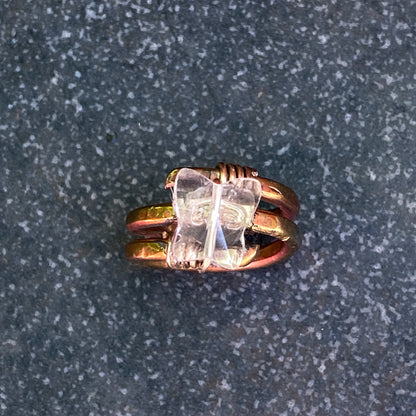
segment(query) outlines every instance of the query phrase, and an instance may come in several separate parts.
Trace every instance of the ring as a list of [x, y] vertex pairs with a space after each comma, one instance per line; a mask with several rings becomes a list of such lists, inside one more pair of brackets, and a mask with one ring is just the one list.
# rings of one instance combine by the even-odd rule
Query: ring
[[[172, 190], [172, 203], [165, 203], [138, 208], [128, 213], [126, 222], [128, 231], [139, 237], [126, 245], [126, 255], [128, 259], [145, 266], [186, 270], [209, 271], [238, 271], [263, 267], [288, 258], [300, 247], [300, 238], [297, 226], [293, 221], [299, 213], [299, 201], [295, 192], [283, 184], [258, 176], [257, 170], [232, 164], [219, 163], [215, 168], [176, 168], [168, 174], [164, 188]], [[259, 208], [260, 203], [264, 205], [271, 205], [271, 209]]]

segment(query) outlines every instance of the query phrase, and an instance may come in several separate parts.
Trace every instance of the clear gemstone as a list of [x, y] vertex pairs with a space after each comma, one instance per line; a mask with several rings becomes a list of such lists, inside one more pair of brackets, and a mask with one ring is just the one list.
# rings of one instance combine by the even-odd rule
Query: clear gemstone
[[173, 190], [172, 200], [178, 223], [168, 250], [168, 262], [171, 267], [185, 267], [189, 264], [203, 271], [211, 264], [228, 269], [234, 269], [238, 267], [246, 251], [244, 236], [244, 232], [247, 227], [251, 226], [255, 212], [261, 197], [261, 185], [259, 181], [253, 178], [239, 178], [224, 184], [216, 184], [201, 174], [191, 169], [183, 168], [178, 172]]

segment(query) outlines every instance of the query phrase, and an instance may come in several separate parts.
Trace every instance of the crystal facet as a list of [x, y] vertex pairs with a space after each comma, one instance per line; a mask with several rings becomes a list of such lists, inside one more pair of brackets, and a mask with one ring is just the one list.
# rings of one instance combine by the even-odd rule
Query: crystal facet
[[238, 178], [223, 184], [216, 184], [201, 174], [191, 169], [183, 168], [178, 172], [173, 190], [172, 200], [178, 223], [168, 250], [168, 262], [171, 267], [185, 267], [189, 264], [203, 272], [211, 264], [227, 269], [235, 269], [239, 266], [246, 251], [244, 235], [244, 230], [252, 224], [254, 215], [261, 197], [261, 183], [255, 178]]

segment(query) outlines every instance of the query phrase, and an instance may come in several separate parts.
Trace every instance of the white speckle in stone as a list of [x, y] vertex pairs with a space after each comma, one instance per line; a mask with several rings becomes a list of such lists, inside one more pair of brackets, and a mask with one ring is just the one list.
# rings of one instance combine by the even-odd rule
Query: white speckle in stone
[[416, 201], [406, 201], [406, 203], [405, 205], [408, 210], [411, 214], [415, 214], [416, 212]]
[[81, 78], [81, 72], [77, 70], [76, 72], [75, 70], [75, 77], [77, 78]]
[[381, 47], [381, 49], [385, 49], [389, 48], [390, 44], [391, 46], [391, 41], [388, 39], [386, 39], [384, 44]]
[[388, 316], [386, 312], [385, 306], [381, 303], [379, 302], [378, 301], [376, 305], [380, 312], [381, 316], [381, 318], [386, 325], [390, 325], [391, 321], [391, 320]]
[[358, 338], [355, 338], [349, 334], [345, 336], [348, 341], [353, 344], [356, 344], [358, 342]]
[[280, 156], [286, 153], [289, 149], [291, 144], [289, 142], [287, 145], [277, 150], [277, 155]]
[[23, 228], [25, 232], [29, 232], [30, 230], [30, 228], [28, 226], [28, 221], [26, 220], [24, 221], [18, 222], [18, 225], [22, 228]]
[[318, 367], [318, 371], [322, 374], [324, 374], [325, 370], [326, 370], [326, 366], [324, 361], [322, 361], [320, 366]]
[[324, 179], [329, 176], [330, 176], [330, 173], [329, 166], [323, 162], [325, 161], [321, 158], [317, 160], [319, 165], [323, 168], [324, 171], [323, 174]]
[[367, 171], [370, 177], [370, 179], [371, 181], [375, 181], [376, 179], [376, 174], [369, 168], [367, 168]]
[[65, 258], [64, 258], [62, 254], [59, 254], [58, 256], [58, 260], [62, 262], [69, 268], [71, 266], [71, 262]]
[[230, 391], [231, 389], [231, 385], [226, 381], [228, 380], [222, 379], [220, 385], [219, 383], [219, 387], [221, 390]]
[[327, 35], [322, 35], [324, 34], [318, 36], [319, 43], [320, 42], [322, 44], [326, 44], [328, 42], [329, 36]]
[[104, 157], [104, 153], [102, 149], [97, 146], [95, 146], [95, 148], [96, 152], [99, 156]]
[[67, 31], [68, 30], [63, 30], [61, 36], [62, 39], [66, 39], [71, 37], [72, 36], [71, 32]]
[[345, 298], [349, 297], [348, 296], [348, 293], [344, 285], [338, 281], [338, 277], [336, 276], [334, 276], [334, 278], [332, 282], [331, 283], [332, 286], [336, 287], [340, 287], [342, 296]]
[[381, 245], [377, 245], [371, 250], [373, 251], [380, 254], [384, 251], [386, 247], [382, 244]]
[[389, 85], [394, 81], [394, 78], [391, 76], [387, 74], [387, 75], [384, 76], [385, 80], [386, 80], [386, 84]]
[[254, 54], [260, 56], [264, 57], [267, 55], [264, 52], [259, 49], [255, 47], [253, 49]]
[[81, 112], [83, 111], [83, 107], [79, 102], [77, 98], [73, 98], [71, 101], [72, 104], [75, 108], [75, 113], [76, 115]]
[[350, 113], [346, 113], [344, 119], [345, 117], [345, 121], [348, 125], [350, 121], [352, 116]]
[[[3, 342], [3, 345], [8, 345], [12, 347], [15, 347], [17, 345], [16, 341], [11, 339], [7, 339], [7, 340]], [[4, 394], [1, 394], [0, 397], [4, 399]]]
[[343, 67], [347, 67], [348, 65], [347, 61], [343, 60], [339, 57], [338, 57], [336, 62], [338, 63], [336, 64], [343, 66]]

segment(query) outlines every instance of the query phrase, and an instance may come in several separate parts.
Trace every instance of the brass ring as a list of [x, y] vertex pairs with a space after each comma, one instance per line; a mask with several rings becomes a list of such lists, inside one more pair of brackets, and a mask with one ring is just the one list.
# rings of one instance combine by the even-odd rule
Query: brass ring
[[[157, 204], [139, 208], [132, 211], [127, 215], [127, 230], [141, 238], [131, 241], [126, 247], [126, 258], [142, 265], [154, 267], [206, 271], [244, 270], [267, 266], [290, 257], [300, 246], [300, 238], [297, 226], [293, 221], [299, 213], [299, 204], [297, 196], [291, 189], [280, 183], [259, 176], [255, 169], [229, 164], [220, 163], [214, 168], [177, 168], [170, 172], [166, 178], [165, 189], [172, 189], [172, 203]], [[259, 200], [275, 206], [269, 210], [258, 208]]]

